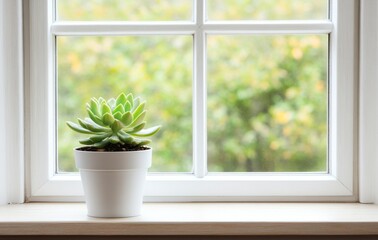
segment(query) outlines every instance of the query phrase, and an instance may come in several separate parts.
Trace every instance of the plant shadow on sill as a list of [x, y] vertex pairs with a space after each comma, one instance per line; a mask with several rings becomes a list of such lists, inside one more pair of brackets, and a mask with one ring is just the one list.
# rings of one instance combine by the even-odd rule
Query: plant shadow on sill
[[48, 240], [52, 239], [57, 240], [374, 240], [378, 239], [378, 236], [369, 235], [363, 236], [303, 236], [198, 236], [192, 235], [194, 236], [0, 236], [0, 240]]

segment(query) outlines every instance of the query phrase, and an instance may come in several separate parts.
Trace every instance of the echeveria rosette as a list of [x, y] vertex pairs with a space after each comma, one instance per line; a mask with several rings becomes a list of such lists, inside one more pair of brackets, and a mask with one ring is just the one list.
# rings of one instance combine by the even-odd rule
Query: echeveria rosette
[[146, 114], [145, 107], [146, 103], [141, 101], [139, 97], [135, 98], [130, 92], [127, 96], [122, 92], [116, 99], [112, 98], [106, 101], [105, 99], [101, 97], [97, 99], [93, 97], [87, 105], [87, 110], [89, 118], [82, 119], [78, 118], [78, 124], [68, 121], [67, 124], [70, 128], [77, 132], [85, 134], [93, 135], [85, 139], [79, 141], [81, 144], [91, 146], [98, 148], [103, 148], [108, 145], [113, 144], [120, 144], [132, 147], [142, 146], [152, 142], [145, 138], [154, 135], [160, 130], [161, 126], [156, 126], [145, 129], [146, 121], [144, 121]]

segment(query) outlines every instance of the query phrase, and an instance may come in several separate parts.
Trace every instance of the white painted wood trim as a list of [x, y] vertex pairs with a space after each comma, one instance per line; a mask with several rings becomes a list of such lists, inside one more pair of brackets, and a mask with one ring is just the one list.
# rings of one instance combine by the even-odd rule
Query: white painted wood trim
[[194, 36], [194, 48], [193, 89], [193, 157], [194, 175], [199, 178], [205, 177], [207, 173], [207, 100], [206, 69], [206, 35], [202, 30], [204, 22], [204, 16], [205, 0], [195, 0], [195, 7], [197, 10], [195, 14], [196, 22], [196, 33]]
[[135, 35], [142, 34], [140, 35], [153, 34], [193, 34], [196, 27], [194, 23], [190, 22], [177, 22], [173, 23], [167, 22], [113, 22], [115, 21], [107, 22], [73, 22], [75, 21], [65, 22], [58, 21], [53, 23], [51, 27], [51, 32], [56, 35], [97, 35], [95, 36], [104, 35]]
[[[93, 235], [100, 236], [129, 235], [133, 236], [138, 235], [191, 235], [229, 235], [223, 239], [235, 239], [234, 235], [280, 235], [284, 239], [292, 239], [284, 235], [323, 235], [322, 237], [309, 239], [349, 239], [349, 237], [342, 238], [324, 235], [367, 235], [378, 234], [378, 206], [373, 204], [343, 203], [149, 203], [143, 205], [143, 211], [141, 216], [130, 218], [122, 218], [106, 219], [87, 217], [87, 212], [85, 204], [79, 203], [34, 203], [0, 207], [0, 235]], [[367, 239], [366, 237], [355, 237], [351, 239]], [[294, 239], [307, 239], [307, 237], [295, 237]], [[368, 239], [376, 239], [376, 237], [372, 236]], [[193, 236], [186, 239], [195, 239]]]
[[[294, 202], [317, 201], [321, 202], [334, 201], [341, 201], [346, 202], [355, 201], [354, 196], [350, 194], [350, 190], [343, 185], [339, 180], [334, 177], [324, 174], [314, 174], [310, 175], [300, 174], [285, 175], [283, 174], [258, 174], [247, 176], [207, 176], [203, 178], [197, 178], [189, 173], [188, 175], [158, 176], [148, 176], [145, 191], [144, 202], [201, 202], [205, 201], [220, 202], [245, 201], [290, 201]], [[41, 187], [29, 200], [32, 201], [45, 201], [49, 202], [60, 201], [83, 201], [82, 188], [79, 175], [57, 175], [50, 179], [50, 181]]]
[[330, 68], [329, 91], [330, 95], [329, 104], [329, 173], [341, 182], [346, 188], [350, 190], [350, 193], [356, 195], [356, 181], [357, 145], [355, 141], [357, 125], [356, 123], [357, 109], [356, 75], [358, 67], [358, 56], [356, 47], [358, 33], [356, 9], [358, 9], [357, 1], [352, 0], [334, 1], [331, 2], [331, 19], [334, 23], [334, 29], [330, 36]]
[[229, 21], [225, 22], [221, 21], [212, 21], [204, 22], [203, 1], [197, 0], [196, 7], [200, 12], [196, 16], [196, 22], [176, 22], [172, 23], [168, 22], [121, 22], [115, 21], [101, 22], [73, 21], [67, 22], [59, 21], [52, 24], [51, 30], [54, 35], [97, 35], [135, 35], [158, 34], [193, 34], [200, 24], [202, 29], [207, 33], [240, 34], [297, 34], [326, 34], [331, 32], [333, 28], [333, 23], [327, 20], [321, 21]]
[[55, 62], [53, 50], [54, 39], [50, 31], [50, 26], [53, 20], [52, 11], [52, 1], [46, 0], [30, 1], [30, 57], [29, 61], [30, 65], [30, 85], [29, 94], [30, 98], [29, 105], [30, 139], [28, 139], [30, 159], [30, 188], [28, 192], [32, 195], [36, 194], [44, 185], [48, 183], [55, 170], [54, 162], [48, 159], [55, 159], [55, 132], [52, 130], [55, 129], [55, 93], [54, 68]]
[[0, 63], [1, 67], [0, 76], [0, 133], [0, 143], [1, 147], [0, 158], [0, 166], [1, 164], [0, 174], [2, 177], [0, 185], [0, 204], [9, 203], [20, 203], [24, 202], [24, 115], [23, 108], [24, 104], [23, 91], [23, 53], [22, 0], [4, 0], [0, 2]]
[[207, 33], [218, 34], [222, 33], [233, 34], [327, 34], [333, 31], [333, 24], [330, 20], [316, 21], [294, 21], [296, 20], [289, 21], [277, 20], [275, 21], [210, 21], [205, 23], [203, 27]]
[[378, 99], [378, 38], [378, 1], [374, 0], [361, 0], [361, 7], [360, 50], [360, 117], [359, 119], [360, 129], [359, 160], [359, 186], [360, 202], [365, 203], [378, 203], [378, 180], [377, 176], [378, 166], [378, 111], [377, 107]]

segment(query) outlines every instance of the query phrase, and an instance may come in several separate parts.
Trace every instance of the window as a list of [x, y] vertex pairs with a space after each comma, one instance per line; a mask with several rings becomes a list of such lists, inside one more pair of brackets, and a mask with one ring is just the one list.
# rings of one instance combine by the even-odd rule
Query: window
[[30, 200], [81, 199], [82, 191], [79, 177], [75, 172], [71, 149], [77, 144], [76, 136], [65, 129], [64, 122], [83, 113], [78, 108], [92, 96], [112, 96], [121, 91], [132, 91], [148, 100], [154, 120], [167, 126], [154, 142], [154, 162], [146, 188], [146, 200], [218, 201], [233, 200], [336, 200], [353, 201], [356, 193], [355, 170], [355, 62], [355, 1], [305, 1], [289, 0], [276, 2], [272, 0], [228, 1], [213, 0], [201, 1], [116, 1], [88, 1], [51, 1], [31, 2], [31, 90], [30, 94], [31, 154], [31, 177]]

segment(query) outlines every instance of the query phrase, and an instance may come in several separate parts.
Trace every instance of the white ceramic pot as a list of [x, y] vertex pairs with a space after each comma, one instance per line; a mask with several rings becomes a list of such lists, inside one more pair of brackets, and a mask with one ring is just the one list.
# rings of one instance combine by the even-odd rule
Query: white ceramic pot
[[151, 165], [152, 149], [138, 151], [108, 152], [82, 151], [75, 149], [75, 155], [76, 165], [80, 172], [85, 195], [88, 212], [88, 216], [95, 217], [129, 217], [141, 215], [141, 210], [143, 199], [143, 194], [146, 176], [148, 169]]

